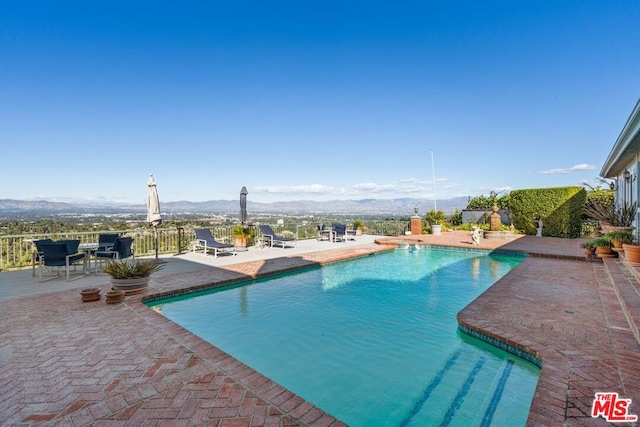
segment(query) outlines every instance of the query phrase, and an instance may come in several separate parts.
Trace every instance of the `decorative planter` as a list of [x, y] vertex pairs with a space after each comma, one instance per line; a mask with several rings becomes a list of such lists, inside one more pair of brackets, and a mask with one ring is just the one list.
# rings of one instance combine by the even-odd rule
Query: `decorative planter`
[[615, 257], [615, 253], [611, 248], [605, 247], [597, 247], [596, 252], [596, 254], [600, 257]]
[[148, 288], [148, 284], [150, 280], [150, 276], [145, 277], [128, 279], [118, 279], [112, 278], [110, 279], [112, 286], [113, 290], [119, 290], [124, 291], [126, 295], [128, 295], [143, 292]]
[[630, 244], [623, 244], [624, 254], [626, 262], [630, 264], [640, 264], [640, 245]]
[[611, 237], [612, 249], [622, 249], [623, 242], [619, 240], [612, 238]]
[[633, 232], [634, 228], [636, 227], [628, 226], [614, 226], [607, 223], [602, 223], [601, 221], [600, 225], [602, 232], [605, 233], [605, 234], [615, 230], [619, 230]]
[[119, 290], [110, 290], [105, 293], [106, 303], [109, 304], [114, 304], [119, 303], [123, 300], [125, 295], [125, 291]]
[[98, 288], [88, 288], [80, 291], [82, 302], [89, 302], [96, 301], [100, 300], [101, 296], [100, 295], [101, 290]]
[[432, 224], [431, 227], [431, 234], [434, 235], [441, 235], [442, 227], [442, 225], [440, 224]]
[[244, 248], [248, 247], [248, 240], [247, 236], [240, 236], [236, 235], [238, 236], [234, 236], [234, 245], [235, 247]]

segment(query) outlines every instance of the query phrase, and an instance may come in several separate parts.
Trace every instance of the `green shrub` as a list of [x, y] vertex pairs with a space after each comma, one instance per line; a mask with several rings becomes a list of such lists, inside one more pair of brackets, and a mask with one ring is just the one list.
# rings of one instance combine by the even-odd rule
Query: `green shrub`
[[449, 220], [452, 226], [456, 227], [462, 225], [462, 213], [460, 210], [456, 209], [456, 211], [450, 216]]
[[441, 211], [430, 210], [425, 216], [425, 220], [430, 224], [444, 224], [446, 221], [446, 215]]
[[515, 190], [510, 193], [510, 204], [513, 223], [518, 230], [522, 230], [527, 234], [534, 235], [537, 231], [537, 217], [542, 218], [545, 236], [572, 238], [580, 237], [582, 225], [581, 219], [586, 199], [586, 191], [581, 187], [559, 187], [553, 188]]
[[492, 209], [493, 205], [495, 204], [501, 209], [509, 210], [510, 195], [506, 195], [502, 197], [498, 197], [498, 192], [492, 191], [488, 197], [481, 195], [470, 199], [467, 205], [466, 209], [471, 210], [481, 210], [485, 209], [488, 210]]

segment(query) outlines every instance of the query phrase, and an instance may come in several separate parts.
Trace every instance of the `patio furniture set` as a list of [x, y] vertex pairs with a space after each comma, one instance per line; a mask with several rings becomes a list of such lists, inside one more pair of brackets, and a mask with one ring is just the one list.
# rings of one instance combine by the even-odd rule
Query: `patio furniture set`
[[333, 242], [345, 242], [348, 240], [356, 240], [357, 226], [358, 225], [354, 225], [353, 228], [349, 229], [344, 224], [336, 223], [329, 228], [325, 228], [324, 224], [317, 226], [318, 234], [317, 240], [327, 240]]
[[[236, 255], [240, 249], [232, 244], [221, 242], [216, 240], [209, 229], [195, 229], [196, 239], [192, 242], [191, 247], [193, 253], [201, 249], [203, 254], [206, 254], [212, 250], [214, 257], [221, 255]], [[279, 246], [283, 248], [296, 246], [297, 239], [293, 237], [289, 237], [276, 233], [270, 225], [257, 225], [260, 231], [260, 235], [257, 240], [257, 246], [264, 248], [266, 246], [270, 247]]]
[[[79, 277], [93, 273], [97, 275], [99, 266], [108, 260], [133, 258], [133, 238], [120, 236], [116, 234], [100, 234], [97, 243], [89, 243], [81, 244], [80, 240], [62, 240], [42, 239], [33, 241], [35, 248], [32, 257], [32, 275], [36, 277], [36, 265], [38, 269], [38, 277], [40, 282], [61, 277], [63, 271], [67, 281], [71, 280], [71, 276], [75, 274]], [[82, 270], [78, 270], [78, 265], [82, 265]]]

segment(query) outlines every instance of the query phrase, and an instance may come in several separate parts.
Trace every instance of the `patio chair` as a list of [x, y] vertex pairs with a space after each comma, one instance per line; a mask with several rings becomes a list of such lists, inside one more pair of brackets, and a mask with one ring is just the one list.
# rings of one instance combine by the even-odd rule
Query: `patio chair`
[[58, 240], [53, 243], [63, 243], [67, 245], [67, 249], [69, 254], [74, 254], [79, 252], [80, 239], [67, 239], [65, 240]]
[[264, 243], [268, 242], [271, 247], [277, 244], [281, 245], [283, 249], [288, 245], [286, 244], [292, 243], [294, 247], [296, 243], [296, 238], [285, 237], [281, 235], [276, 234], [270, 225], [258, 225], [259, 228], [262, 235], [261, 238], [262, 242]]
[[66, 280], [71, 280], [71, 274], [72, 268], [76, 272], [77, 262], [83, 261], [83, 269], [82, 274], [86, 274], [86, 254], [77, 252], [80, 240], [65, 240], [48, 243], [41, 243], [42, 254], [40, 258], [39, 267], [39, 281], [44, 281], [43, 277], [43, 273], [46, 269], [51, 272], [56, 272], [53, 278], [60, 277], [61, 270], [64, 268]]
[[117, 237], [114, 242], [111, 248], [104, 250], [96, 250], [94, 254], [95, 266], [95, 271], [97, 275], [98, 263], [102, 264], [103, 262], [114, 259], [117, 260], [130, 258], [135, 259], [133, 248], [133, 237]]
[[351, 229], [346, 229], [346, 235], [347, 239], [356, 241], [356, 238], [358, 227], [355, 223]]
[[36, 276], [35, 268], [37, 263], [39, 266], [41, 259], [43, 253], [41, 245], [44, 243], [53, 243], [53, 239], [40, 239], [38, 240], [34, 240], [32, 243], [35, 245], [36, 249], [32, 254], [32, 277]]
[[111, 233], [109, 234], [99, 234], [98, 241], [98, 250], [103, 251], [107, 250], [113, 247], [114, 244], [116, 240], [119, 236], [119, 234]]
[[322, 240], [326, 240], [330, 241], [331, 239], [332, 231], [329, 229], [325, 228], [324, 224], [320, 225], [317, 225], [317, 229], [318, 233], [317, 240], [321, 241]]
[[333, 234], [333, 241], [335, 242], [339, 241], [346, 242], [347, 235], [346, 226], [342, 224], [335, 224], [332, 226]]
[[196, 239], [192, 246], [194, 252], [199, 248], [203, 248], [203, 252], [206, 256], [208, 250], [213, 250], [215, 258], [219, 254], [226, 253], [233, 255], [237, 255], [234, 252], [234, 245], [232, 244], [224, 243], [216, 241], [211, 232], [210, 229], [194, 229], [196, 235]]

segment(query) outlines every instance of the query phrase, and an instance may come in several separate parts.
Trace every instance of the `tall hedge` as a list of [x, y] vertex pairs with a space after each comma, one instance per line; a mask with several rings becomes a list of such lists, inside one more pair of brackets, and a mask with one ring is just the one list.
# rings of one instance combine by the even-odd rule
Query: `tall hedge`
[[580, 237], [581, 231], [581, 217], [587, 195], [584, 187], [566, 187], [516, 190], [510, 192], [510, 208], [514, 225], [518, 230], [522, 230], [527, 234], [535, 235], [537, 230], [537, 218], [541, 217], [543, 224], [543, 236], [570, 238]]

